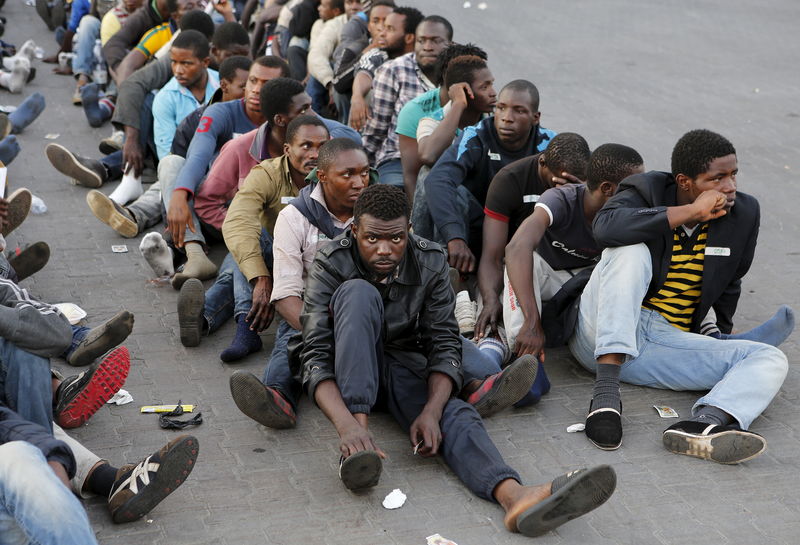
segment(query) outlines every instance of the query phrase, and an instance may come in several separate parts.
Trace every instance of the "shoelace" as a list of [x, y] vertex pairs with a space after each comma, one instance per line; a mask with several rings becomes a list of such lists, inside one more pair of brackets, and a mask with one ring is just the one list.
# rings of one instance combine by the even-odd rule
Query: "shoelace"
[[129, 488], [134, 494], [138, 494], [139, 490], [139, 481], [144, 489], [150, 482], [149, 472], [156, 472], [160, 466], [160, 462], [151, 462], [151, 455], [137, 465], [112, 495], [110, 499], [122, 490]]

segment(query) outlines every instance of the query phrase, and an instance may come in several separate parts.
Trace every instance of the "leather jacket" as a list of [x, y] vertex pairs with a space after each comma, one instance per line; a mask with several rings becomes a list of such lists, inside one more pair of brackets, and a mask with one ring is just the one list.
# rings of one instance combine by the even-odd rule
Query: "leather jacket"
[[394, 275], [387, 284], [377, 283], [361, 259], [350, 230], [320, 248], [309, 271], [304, 292], [304, 307], [300, 318], [302, 326], [302, 342], [296, 337], [290, 345], [290, 360], [294, 374], [299, 378], [313, 402], [315, 387], [322, 381], [335, 378], [333, 325], [329, 309], [334, 292], [343, 282], [354, 279], [364, 279], [374, 285], [382, 296], [384, 307], [384, 322], [382, 326], [382, 339], [384, 350], [396, 350], [423, 354], [426, 358], [410, 357], [402, 361], [418, 376], [425, 378], [433, 371], [448, 375], [454, 381], [454, 392], [461, 389], [463, 379], [461, 365], [462, 354], [458, 326], [454, 315], [455, 297], [449, 281], [449, 269], [445, 252], [438, 244], [410, 234], [405, 255]]

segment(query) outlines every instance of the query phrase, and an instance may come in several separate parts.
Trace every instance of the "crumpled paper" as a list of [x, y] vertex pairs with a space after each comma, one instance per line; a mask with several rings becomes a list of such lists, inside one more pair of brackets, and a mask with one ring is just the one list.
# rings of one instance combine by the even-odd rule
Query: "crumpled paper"
[[107, 401], [107, 404], [124, 405], [133, 402], [133, 398], [131, 394], [127, 391], [121, 388], [115, 395]]
[[402, 507], [406, 501], [407, 497], [400, 489], [395, 489], [386, 496], [382, 503], [383, 507], [387, 509], [396, 509]]

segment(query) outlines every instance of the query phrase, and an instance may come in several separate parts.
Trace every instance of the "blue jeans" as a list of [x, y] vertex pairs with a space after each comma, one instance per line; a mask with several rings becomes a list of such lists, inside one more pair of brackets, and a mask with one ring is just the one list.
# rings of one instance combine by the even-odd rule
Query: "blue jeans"
[[[422, 237], [439, 243], [446, 247], [448, 241], [444, 240], [434, 221], [428, 204], [425, 181], [430, 172], [427, 167], [423, 167], [418, 176], [411, 213], [411, 221], [414, 233]], [[482, 231], [482, 223], [483, 207], [465, 186], [459, 185], [456, 192], [456, 198], [453, 204], [459, 216], [464, 218], [464, 231], [468, 237], [466, 241], [471, 249], [476, 243], [479, 249], [482, 243], [481, 237], [477, 236], [478, 225]], [[476, 215], [476, 210], [480, 210], [480, 219]], [[479, 252], [474, 255], [479, 256]]]
[[80, 343], [86, 336], [90, 330], [90, 328], [84, 326], [80, 326], [72, 325], [72, 341], [70, 346], [62, 355], [63, 359], [68, 359], [69, 357], [75, 350]]
[[730, 414], [746, 430], [755, 418], [767, 407], [779, 390], [787, 374], [788, 363], [785, 355], [777, 348], [757, 342], [734, 340], [721, 340], [680, 330], [671, 325], [657, 312], [641, 307], [652, 276], [651, 256], [645, 244], [605, 249], [582, 295], [576, 329], [569, 341], [570, 350], [582, 365], [590, 370], [596, 370], [596, 358], [605, 354], [620, 353], [628, 356], [619, 375], [622, 381], [643, 386], [676, 390], [711, 390], [694, 404], [692, 413], [702, 406], [714, 406]]
[[299, 333], [287, 321], [280, 319], [275, 335], [274, 346], [262, 378], [262, 383], [267, 386], [278, 390], [292, 405], [296, 410], [298, 398], [300, 394], [300, 384], [294, 380], [289, 363], [287, 347], [289, 340], [293, 335]]
[[[232, 317], [236, 318], [250, 311], [252, 303], [252, 287], [240, 270], [233, 256], [229, 253], [223, 261], [215, 282], [205, 295], [204, 316], [208, 324], [208, 334], [214, 332]], [[267, 266], [271, 271], [272, 265], [272, 237], [263, 227], [260, 240], [262, 255]]]
[[83, 75], [92, 79], [94, 60], [94, 49], [96, 41], [100, 36], [100, 31], [101, 21], [95, 17], [90, 15], [85, 15], [80, 21], [76, 36], [76, 43], [74, 48], [75, 56], [72, 61], [72, 68], [75, 75]]
[[377, 168], [379, 176], [379, 182], [383, 184], [387, 184], [404, 188], [403, 172], [400, 158], [386, 161], [380, 164]]
[[312, 108], [315, 112], [319, 113], [324, 111], [328, 103], [328, 95], [326, 87], [324, 86], [312, 76], [310, 76], [306, 86], [306, 91], [312, 100]]
[[52, 432], [52, 424], [53, 416], [52, 412], [53, 398], [50, 365], [49, 359], [24, 351], [5, 339], [0, 338], [0, 401], [19, 414], [22, 418], [40, 425]]
[[[336, 381], [345, 404], [352, 413], [368, 413], [377, 405], [386, 408], [406, 432], [429, 400], [427, 382], [406, 366], [408, 360], [427, 357], [417, 353], [384, 348], [381, 339], [384, 309], [382, 300], [376, 288], [365, 280], [347, 280], [336, 289], [331, 300], [335, 347], [335, 369]], [[494, 501], [493, 491], [500, 482], [509, 478], [521, 482], [519, 474], [506, 464], [485, 429], [481, 418], [473, 406], [458, 398], [451, 398], [445, 405], [440, 423], [442, 438], [440, 453], [447, 464], [473, 493], [486, 500]]]
[[47, 545], [89, 545], [97, 543], [84, 509], [78, 500], [54, 474], [41, 451], [31, 444], [23, 441], [13, 441], [0, 446], [0, 545], [25, 545], [32, 543]]

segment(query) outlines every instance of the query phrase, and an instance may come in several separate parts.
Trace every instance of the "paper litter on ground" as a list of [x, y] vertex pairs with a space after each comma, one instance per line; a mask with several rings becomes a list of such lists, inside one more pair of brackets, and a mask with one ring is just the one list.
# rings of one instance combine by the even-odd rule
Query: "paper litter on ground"
[[567, 431], [568, 433], [572, 433], [581, 432], [585, 430], [585, 423], [577, 423], [571, 425], [567, 427]]
[[133, 398], [131, 394], [127, 391], [121, 388], [115, 395], [107, 401], [107, 404], [124, 405], [132, 402]]
[[457, 543], [444, 537], [439, 534], [434, 534], [427, 537], [427, 545], [458, 545]]
[[395, 489], [386, 496], [382, 503], [383, 507], [387, 509], [396, 509], [402, 507], [406, 501], [407, 497], [400, 489]]

